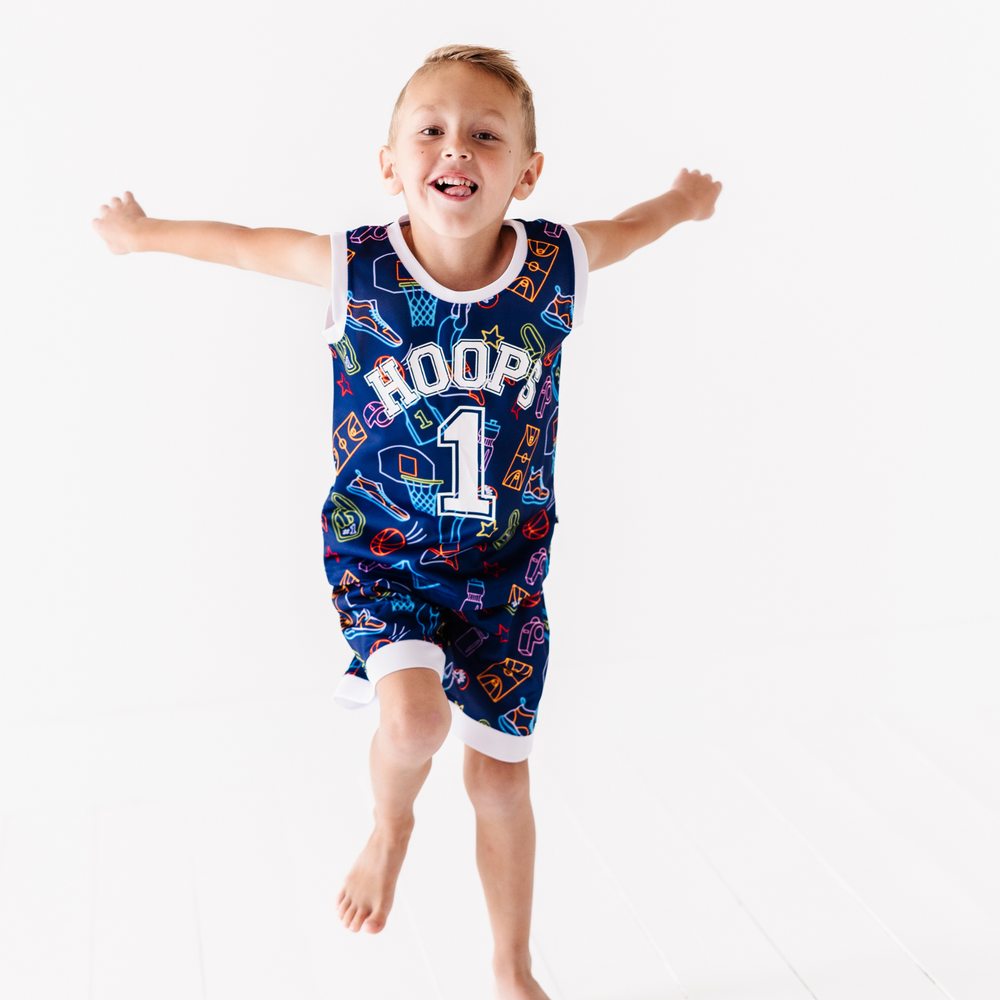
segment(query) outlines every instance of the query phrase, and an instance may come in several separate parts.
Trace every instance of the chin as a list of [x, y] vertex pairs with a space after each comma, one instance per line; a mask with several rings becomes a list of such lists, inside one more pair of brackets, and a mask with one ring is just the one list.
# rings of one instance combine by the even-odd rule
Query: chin
[[[469, 213], [453, 213], [444, 212], [420, 213], [418, 217], [422, 223], [440, 236], [452, 238], [462, 238], [474, 235], [484, 229], [484, 221], [481, 212]], [[415, 216], [410, 212], [411, 220]]]

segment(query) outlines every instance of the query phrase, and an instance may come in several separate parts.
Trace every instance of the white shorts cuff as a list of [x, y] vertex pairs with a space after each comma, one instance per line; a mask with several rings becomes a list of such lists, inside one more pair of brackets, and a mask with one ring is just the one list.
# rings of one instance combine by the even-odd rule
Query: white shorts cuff
[[369, 656], [365, 664], [365, 670], [372, 685], [376, 685], [383, 677], [398, 670], [423, 667], [433, 669], [443, 684], [445, 661], [444, 651], [433, 643], [423, 640], [400, 640], [381, 647]]
[[341, 679], [333, 696], [334, 703], [340, 707], [350, 709], [363, 708], [378, 700], [374, 684], [355, 674], [345, 674]]
[[455, 702], [450, 702], [452, 710], [452, 724], [450, 732], [465, 744], [489, 757], [511, 763], [519, 762], [526, 759], [530, 752], [533, 740], [533, 733], [526, 736], [517, 736], [499, 731], [472, 719], [459, 709]]

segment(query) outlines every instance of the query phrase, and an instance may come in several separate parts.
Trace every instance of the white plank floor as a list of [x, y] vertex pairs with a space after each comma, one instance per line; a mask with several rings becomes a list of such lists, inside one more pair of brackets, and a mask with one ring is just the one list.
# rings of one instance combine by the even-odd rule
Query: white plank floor
[[[1000, 997], [1000, 806], [996, 778], [1000, 748], [995, 732], [976, 719], [881, 717], [707, 727], [639, 737], [622, 725], [599, 750], [554, 711], [547, 738], [537, 740], [531, 765], [538, 840], [533, 950], [536, 975], [553, 1000], [930, 1000], [985, 1000]], [[462, 745], [451, 739], [440, 752], [416, 808], [417, 825], [390, 922], [382, 935], [350, 935], [337, 924], [333, 903], [341, 878], [369, 834], [371, 795], [367, 783], [367, 754], [378, 711], [343, 713], [323, 691], [314, 695], [85, 719], [55, 727], [22, 727], [0, 735], [0, 997], [22, 1000], [272, 1000], [350, 997], [474, 1000], [491, 998], [489, 925], [475, 870], [473, 814], [461, 784]]]

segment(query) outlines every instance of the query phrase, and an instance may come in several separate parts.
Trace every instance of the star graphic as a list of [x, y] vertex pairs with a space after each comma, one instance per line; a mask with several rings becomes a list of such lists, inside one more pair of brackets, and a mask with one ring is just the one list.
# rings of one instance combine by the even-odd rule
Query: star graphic
[[507, 568], [501, 566], [498, 562], [492, 564], [484, 561], [483, 568], [485, 574], [492, 575], [496, 578], [502, 572]]
[[511, 408], [511, 412], [515, 415], [515, 419], [519, 419], [519, 414], [521, 409], [516, 400], [514, 404]]
[[337, 381], [337, 385], [341, 388], [342, 397], [348, 394], [353, 394], [345, 373], [342, 373], [340, 377]]
[[[481, 332], [485, 341], [488, 346], [492, 346], [494, 349], [499, 350], [500, 342], [507, 339], [498, 333], [498, 325], [496, 325], [490, 330], [482, 330]], [[490, 343], [489, 336], [493, 334], [495, 338], [493, 343]]]
[[498, 624], [498, 631], [496, 634], [501, 638], [501, 642], [504, 643], [508, 641], [508, 634], [509, 630], [501, 624]]

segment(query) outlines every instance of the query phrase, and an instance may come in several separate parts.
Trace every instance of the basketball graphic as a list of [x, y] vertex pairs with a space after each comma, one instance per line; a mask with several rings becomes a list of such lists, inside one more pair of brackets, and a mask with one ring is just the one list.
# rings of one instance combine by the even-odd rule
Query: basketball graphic
[[384, 557], [404, 547], [405, 543], [404, 535], [398, 529], [390, 527], [378, 532], [371, 541], [370, 546], [371, 551], [377, 556]]
[[528, 539], [537, 540], [544, 538], [548, 532], [550, 527], [549, 519], [545, 510], [541, 510], [522, 526], [522, 532]]

